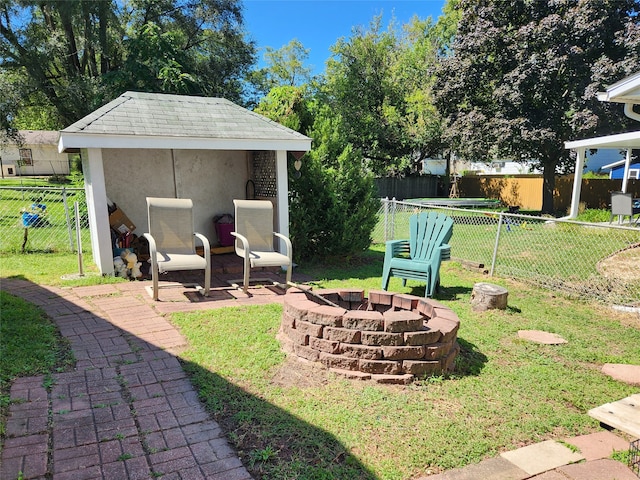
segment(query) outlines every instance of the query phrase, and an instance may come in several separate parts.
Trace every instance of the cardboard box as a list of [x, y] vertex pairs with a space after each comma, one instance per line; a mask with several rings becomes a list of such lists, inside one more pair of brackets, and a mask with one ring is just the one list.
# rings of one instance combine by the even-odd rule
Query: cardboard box
[[120, 208], [116, 208], [114, 212], [109, 215], [109, 221], [111, 228], [117, 232], [122, 233], [133, 232], [136, 227]]

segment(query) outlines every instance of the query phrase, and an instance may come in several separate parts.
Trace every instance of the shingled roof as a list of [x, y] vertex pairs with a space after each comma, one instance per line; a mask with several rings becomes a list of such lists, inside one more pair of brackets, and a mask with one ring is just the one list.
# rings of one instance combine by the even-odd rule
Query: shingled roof
[[171, 148], [271, 150], [309, 150], [312, 139], [222, 98], [200, 97], [134, 92], [127, 92], [61, 131], [59, 149], [80, 148]]

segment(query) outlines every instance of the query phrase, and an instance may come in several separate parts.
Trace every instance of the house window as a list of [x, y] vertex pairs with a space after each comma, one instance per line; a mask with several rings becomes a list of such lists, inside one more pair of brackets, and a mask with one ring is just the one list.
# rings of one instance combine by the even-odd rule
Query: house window
[[33, 165], [32, 152], [32, 150], [27, 148], [23, 148], [19, 149], [20, 164], [22, 165], [26, 165], [30, 166]]
[[630, 169], [628, 178], [631, 179], [640, 179], [640, 169]]

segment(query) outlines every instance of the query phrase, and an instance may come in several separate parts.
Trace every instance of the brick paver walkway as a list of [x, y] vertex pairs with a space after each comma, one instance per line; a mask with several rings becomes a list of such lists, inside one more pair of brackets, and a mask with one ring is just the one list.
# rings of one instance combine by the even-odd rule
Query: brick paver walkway
[[209, 417], [175, 355], [185, 344], [184, 337], [164, 318], [165, 313], [243, 304], [263, 304], [281, 300], [276, 290], [262, 287], [250, 290], [250, 297], [225, 285], [225, 279], [219, 276], [215, 281], [211, 296], [206, 299], [185, 288], [162, 289], [159, 302], [153, 302], [145, 290], [150, 281], [72, 288], [60, 288], [41, 286], [22, 280], [2, 279], [1, 288], [41, 307], [54, 321], [71, 345], [77, 362], [75, 371], [55, 374], [50, 379], [39, 376], [18, 379], [11, 388], [11, 404], [0, 470], [0, 479], [116, 480], [161, 478], [165, 480], [191, 480], [206, 479], [243, 480], [252, 478], [227, 442], [218, 424]]

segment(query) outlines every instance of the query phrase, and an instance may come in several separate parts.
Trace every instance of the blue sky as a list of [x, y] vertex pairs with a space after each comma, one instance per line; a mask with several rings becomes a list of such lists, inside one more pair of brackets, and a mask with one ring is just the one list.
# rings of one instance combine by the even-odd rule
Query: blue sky
[[261, 60], [265, 47], [280, 48], [295, 38], [299, 40], [305, 48], [310, 50], [308, 64], [314, 67], [313, 74], [323, 73], [325, 61], [331, 56], [329, 49], [341, 37], [350, 38], [352, 29], [355, 25], [367, 27], [374, 16], [383, 14], [383, 27], [387, 26], [393, 15], [400, 25], [407, 23], [414, 14], [423, 19], [430, 16], [435, 20], [441, 13], [445, 0], [243, 0], [245, 26], [250, 38], [256, 42]]

